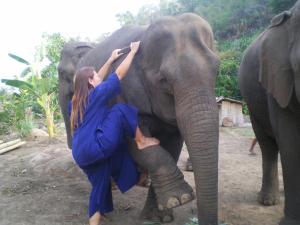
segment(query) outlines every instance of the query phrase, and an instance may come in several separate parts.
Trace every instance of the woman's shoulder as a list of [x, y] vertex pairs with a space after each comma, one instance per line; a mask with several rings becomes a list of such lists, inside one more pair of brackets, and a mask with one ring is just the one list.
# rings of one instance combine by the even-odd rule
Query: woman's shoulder
[[115, 80], [119, 81], [119, 79], [116, 72], [115, 71], [109, 74], [107, 79], [106, 80], [106, 81], [111, 80]]
[[116, 73], [115, 72], [111, 72], [113, 73], [110, 73], [106, 80], [105, 80], [95, 87], [95, 90], [102, 89], [104, 89], [110, 86], [115, 85], [119, 85], [120, 81]]

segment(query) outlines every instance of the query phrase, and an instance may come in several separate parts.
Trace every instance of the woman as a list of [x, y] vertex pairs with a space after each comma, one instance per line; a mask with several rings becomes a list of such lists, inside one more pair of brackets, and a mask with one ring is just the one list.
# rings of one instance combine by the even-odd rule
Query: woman
[[120, 80], [124, 78], [139, 47], [140, 42], [133, 42], [130, 46], [130, 51], [126, 57], [116, 70], [104, 81], [112, 63], [121, 56], [120, 49], [117, 49], [112, 52], [111, 56], [97, 73], [92, 67], [83, 67], [76, 72], [74, 86], [74, 93], [71, 106], [71, 127], [73, 136], [72, 151], [73, 158], [81, 169], [83, 169], [92, 185], [92, 190], [90, 195], [89, 210], [89, 221], [90, 225], [99, 225], [100, 221], [102, 215], [113, 210], [111, 187], [110, 177], [113, 177], [120, 190], [125, 192], [138, 183], [139, 175], [135, 164], [128, 151], [126, 139], [128, 137], [134, 138], [138, 149], [142, 150], [150, 146], [159, 144], [158, 139], [145, 137], [137, 126], [137, 109], [132, 106], [123, 104], [117, 104], [110, 108], [108, 106], [108, 101], [120, 94]]

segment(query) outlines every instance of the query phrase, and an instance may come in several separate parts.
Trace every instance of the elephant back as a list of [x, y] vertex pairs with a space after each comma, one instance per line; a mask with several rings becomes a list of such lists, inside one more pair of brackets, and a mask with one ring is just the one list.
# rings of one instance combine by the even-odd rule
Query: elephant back
[[[87, 54], [82, 59], [77, 65], [77, 69], [86, 66], [93, 66], [97, 70], [101, 68], [101, 67], [106, 61], [110, 56], [113, 50], [129, 46], [131, 42], [140, 40], [144, 29], [143, 27], [133, 26], [128, 26], [120, 29], [116, 31], [108, 37], [103, 41], [96, 45], [96, 47]], [[113, 69], [115, 69], [125, 57], [125, 55], [117, 60], [113, 65]]]

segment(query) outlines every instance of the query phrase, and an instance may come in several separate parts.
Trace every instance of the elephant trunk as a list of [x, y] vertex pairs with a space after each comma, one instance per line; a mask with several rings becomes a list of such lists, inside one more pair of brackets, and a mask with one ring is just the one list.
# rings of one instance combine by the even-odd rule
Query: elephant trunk
[[180, 91], [175, 91], [176, 115], [179, 128], [183, 136], [188, 149], [194, 171], [195, 179], [197, 200], [199, 225], [218, 225], [218, 138], [219, 134], [218, 127], [218, 111], [214, 93], [210, 91], [192, 90], [185, 88]]

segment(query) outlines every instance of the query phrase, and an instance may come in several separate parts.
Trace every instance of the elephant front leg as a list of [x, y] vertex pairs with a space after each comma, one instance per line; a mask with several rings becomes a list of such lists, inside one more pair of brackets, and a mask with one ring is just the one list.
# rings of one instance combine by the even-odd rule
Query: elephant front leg
[[160, 210], [159, 211], [158, 206], [156, 198], [156, 195], [152, 186], [152, 184], [149, 189], [147, 199], [144, 207], [141, 213], [141, 218], [155, 222], [159, 222], [166, 223], [171, 222], [174, 220], [173, 211], [172, 209]]
[[[174, 220], [173, 211], [172, 209], [168, 209], [168, 208], [161, 210], [158, 209], [158, 206], [157, 197], [154, 191], [153, 185], [151, 185], [149, 189], [148, 195], [143, 211], [142, 209], [141, 217], [148, 220], [153, 221], [157, 221], [161, 222], [166, 223], [170, 222]], [[178, 130], [177, 130], [173, 132], [163, 132], [158, 134], [158, 137], [160, 141], [161, 146], [168, 152], [169, 152], [175, 161], [176, 162], [178, 161], [179, 157], [183, 144], [183, 140]]]
[[151, 179], [151, 183], [154, 189], [159, 210], [170, 209], [186, 203], [194, 199], [193, 189], [191, 187], [184, 179], [182, 172], [178, 168], [174, 159], [165, 149], [160, 146], [151, 146], [144, 150], [137, 150], [135, 143], [131, 141], [130, 148], [135, 161], [144, 169], [148, 171]]
[[263, 172], [262, 182], [262, 186], [260, 191], [258, 195], [258, 201], [262, 204], [268, 206], [277, 204], [279, 201], [279, 192], [278, 169], [278, 148], [274, 139], [269, 136], [261, 125], [257, 121], [252, 115], [251, 119], [254, 131], [260, 146], [262, 154]]
[[282, 167], [283, 173], [284, 189], [285, 195], [285, 203], [284, 212], [285, 216], [280, 223], [280, 225], [300, 225], [300, 178], [299, 174], [300, 168], [300, 153], [299, 149], [300, 131], [300, 125], [299, 114], [297, 115], [288, 110], [284, 109], [279, 109], [280, 116], [278, 121], [278, 125], [279, 129], [278, 141], [281, 158]]

